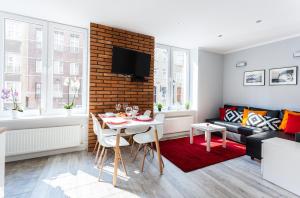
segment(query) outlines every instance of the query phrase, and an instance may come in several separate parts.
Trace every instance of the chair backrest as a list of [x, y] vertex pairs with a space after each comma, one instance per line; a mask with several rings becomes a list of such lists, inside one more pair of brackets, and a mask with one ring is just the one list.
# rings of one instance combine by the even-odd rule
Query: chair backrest
[[100, 140], [101, 140], [103, 136], [103, 133], [102, 128], [98, 120], [93, 113], [90, 113], [91, 116], [93, 121], [93, 129], [95, 134], [97, 135], [99, 141]]
[[144, 115], [150, 117], [151, 115], [151, 110], [146, 110], [144, 113]]
[[165, 114], [161, 113], [158, 113], [157, 115], [156, 113], [155, 120], [164, 123], [161, 125], [157, 125], [156, 127], [158, 135], [158, 139], [161, 139], [163, 136], [164, 128]]

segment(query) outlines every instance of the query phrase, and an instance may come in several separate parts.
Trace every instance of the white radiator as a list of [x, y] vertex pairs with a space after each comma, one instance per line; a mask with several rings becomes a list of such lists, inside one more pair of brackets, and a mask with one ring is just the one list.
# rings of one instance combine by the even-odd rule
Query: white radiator
[[81, 131], [82, 129], [80, 125], [74, 126], [66, 126], [46, 128], [27, 129], [7, 131], [6, 136], [6, 156], [10, 156], [22, 154], [32, 153], [59, 149], [72, 147], [79, 146], [81, 142]]
[[193, 116], [183, 116], [179, 117], [170, 117], [165, 119], [164, 134], [172, 133], [181, 132], [189, 131], [191, 126], [192, 123], [193, 125], [194, 120]]

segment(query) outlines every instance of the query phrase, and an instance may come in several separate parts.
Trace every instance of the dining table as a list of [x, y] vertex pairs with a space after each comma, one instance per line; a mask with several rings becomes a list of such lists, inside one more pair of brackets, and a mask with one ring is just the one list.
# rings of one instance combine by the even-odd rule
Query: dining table
[[163, 164], [162, 162], [160, 149], [158, 135], [157, 130], [157, 126], [159, 125], [163, 125], [163, 122], [158, 121], [154, 119], [148, 120], [147, 121], [139, 120], [135, 118], [130, 118], [125, 117], [123, 123], [113, 123], [113, 120], [117, 118], [114, 116], [107, 116], [104, 114], [99, 114], [99, 116], [102, 121], [102, 128], [105, 128], [106, 126], [112, 130], [118, 131], [117, 132], [116, 139], [116, 143], [114, 159], [114, 165], [113, 182], [113, 186], [116, 186], [117, 180], [119, 162], [118, 157], [120, 152], [120, 148], [119, 146], [122, 128], [123, 129], [142, 127], [153, 127], [155, 128], [154, 132], [154, 136], [157, 155], [158, 159], [158, 163], [161, 176], [163, 173]]

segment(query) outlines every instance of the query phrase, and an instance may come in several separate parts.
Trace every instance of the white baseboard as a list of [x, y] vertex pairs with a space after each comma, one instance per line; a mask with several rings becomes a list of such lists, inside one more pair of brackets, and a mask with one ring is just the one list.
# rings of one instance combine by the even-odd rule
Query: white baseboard
[[12, 156], [8, 156], [5, 158], [5, 162], [10, 162], [23, 160], [35, 158], [41, 157], [54, 155], [79, 151], [87, 150], [87, 146], [83, 144], [82, 145], [75, 147], [68, 148], [55, 150], [41, 152], [31, 153], [19, 155]]

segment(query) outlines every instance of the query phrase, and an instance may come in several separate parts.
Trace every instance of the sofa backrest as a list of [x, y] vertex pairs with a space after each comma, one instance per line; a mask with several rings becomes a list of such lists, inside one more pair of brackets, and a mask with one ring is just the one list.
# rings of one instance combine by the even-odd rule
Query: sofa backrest
[[226, 104], [225, 103], [224, 108], [235, 107], [237, 107], [237, 111], [244, 112], [242, 111], [246, 108], [252, 110], [256, 110], [267, 111], [267, 114], [266, 115], [270, 117], [276, 118], [283, 119], [284, 111], [285, 110], [273, 110], [261, 108], [256, 107], [240, 106], [228, 104]]
[[248, 107], [246, 106], [240, 106], [228, 104], [226, 104], [225, 103], [224, 108], [236, 107], [237, 109], [237, 111], [242, 112], [243, 112], [245, 108], [248, 109]]

